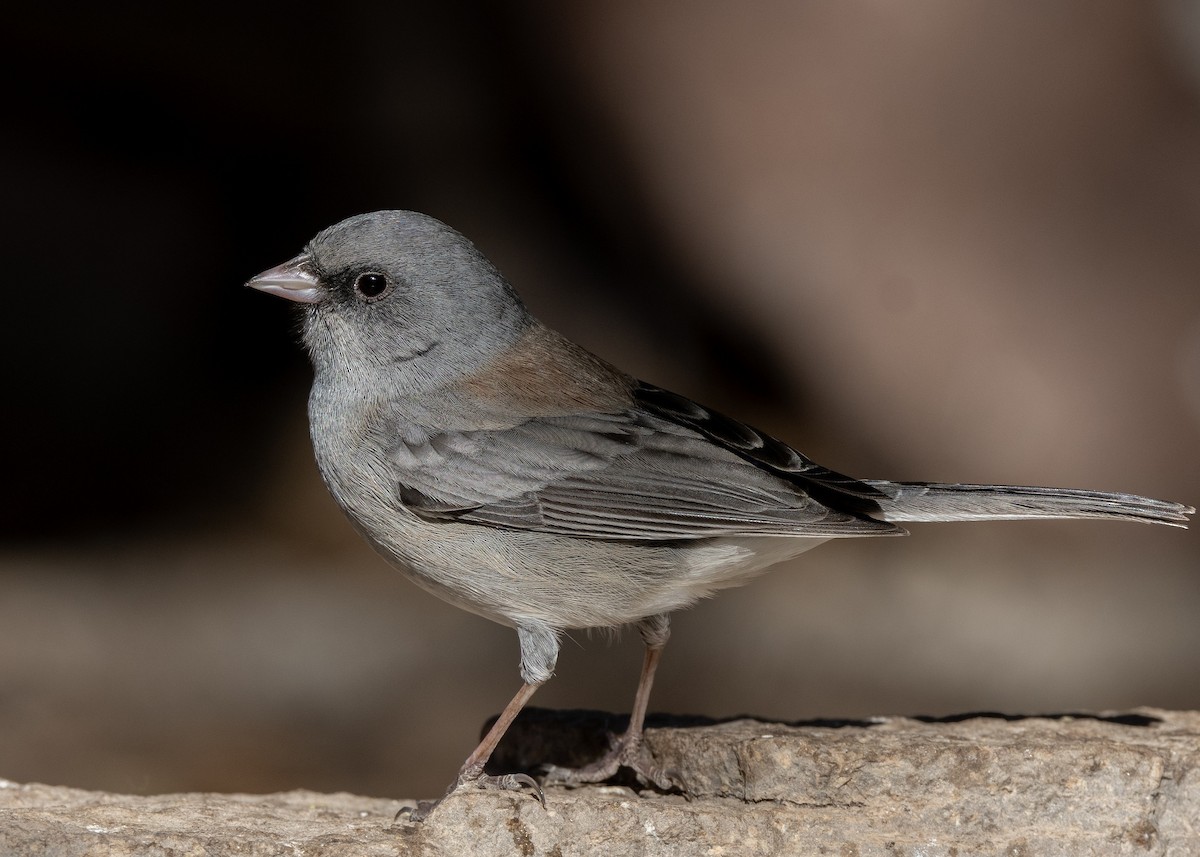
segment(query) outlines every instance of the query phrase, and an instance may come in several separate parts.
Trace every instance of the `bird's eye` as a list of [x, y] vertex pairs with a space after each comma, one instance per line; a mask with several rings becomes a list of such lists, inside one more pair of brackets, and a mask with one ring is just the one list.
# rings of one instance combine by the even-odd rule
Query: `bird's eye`
[[388, 280], [383, 274], [375, 272], [367, 272], [358, 275], [354, 282], [354, 290], [366, 300], [371, 301], [379, 299], [388, 291], [390, 284]]

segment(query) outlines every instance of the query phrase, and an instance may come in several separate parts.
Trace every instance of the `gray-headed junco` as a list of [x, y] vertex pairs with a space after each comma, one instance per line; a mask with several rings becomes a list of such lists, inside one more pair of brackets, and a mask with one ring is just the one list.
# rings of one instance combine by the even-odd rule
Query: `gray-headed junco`
[[[308, 409], [318, 468], [334, 498], [373, 546], [429, 592], [518, 630], [523, 685], [464, 765], [447, 793], [466, 787], [530, 788], [545, 802], [539, 786], [527, 775], [486, 776], [483, 767], [512, 720], [554, 669], [563, 629], [636, 625], [646, 644], [645, 661], [628, 728], [605, 757], [580, 770], [551, 769], [549, 780], [569, 783], [602, 781], [624, 766], [663, 788], [671, 781], [641, 747], [643, 721], [658, 659], [669, 635], [669, 613], [833, 538], [903, 535], [896, 522], [1037, 518], [1111, 518], [1183, 526], [1194, 508], [1138, 496], [1065, 489], [856, 480], [823, 468], [775, 438], [663, 389], [638, 381], [536, 321], [498, 271], [459, 233], [431, 217], [407, 211], [383, 211], [350, 218], [318, 234], [299, 256], [250, 280], [248, 286], [303, 304], [303, 339], [316, 370]], [[425, 818], [438, 801], [415, 807], [411, 818]]]

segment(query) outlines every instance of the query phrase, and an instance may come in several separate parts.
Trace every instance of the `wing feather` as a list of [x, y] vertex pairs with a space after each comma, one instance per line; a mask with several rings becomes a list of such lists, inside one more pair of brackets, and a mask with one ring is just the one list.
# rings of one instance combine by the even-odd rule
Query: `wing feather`
[[[675, 396], [670, 410], [635, 401], [627, 410], [610, 413], [585, 412], [534, 416], [507, 427], [473, 431], [428, 432], [411, 425], [392, 429], [388, 455], [396, 475], [399, 499], [412, 511], [430, 520], [452, 520], [593, 539], [657, 541], [740, 535], [829, 536], [903, 533], [897, 526], [868, 518], [855, 508], [838, 509], [812, 495], [830, 491], [831, 478], [816, 482], [817, 491], [807, 490], [805, 464], [820, 477], [827, 473], [775, 439], [726, 418], [719, 418], [720, 431], [703, 431], [711, 412]], [[861, 484], [840, 476], [854, 491]]]

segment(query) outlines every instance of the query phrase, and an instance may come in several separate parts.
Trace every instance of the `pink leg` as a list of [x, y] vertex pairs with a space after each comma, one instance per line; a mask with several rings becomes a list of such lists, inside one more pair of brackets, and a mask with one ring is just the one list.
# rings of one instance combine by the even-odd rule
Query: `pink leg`
[[398, 812], [396, 818], [407, 815], [410, 820], [416, 822], [422, 821], [451, 794], [461, 789], [472, 788], [510, 790], [531, 789], [545, 808], [545, 797], [538, 783], [526, 774], [484, 775], [483, 771], [494, 750], [511, 724], [541, 684], [526, 682], [508, 704], [478, 746], [467, 758], [454, 781], [442, 797], [433, 801], [421, 801], [415, 808], [405, 807]]
[[610, 750], [597, 761], [577, 769], [551, 767], [545, 779], [545, 783], [567, 785], [602, 782], [611, 778], [622, 766], [631, 769], [641, 781], [652, 783], [661, 789], [670, 789], [674, 785], [672, 773], [664, 770], [655, 763], [642, 744], [644, 721], [657, 666], [669, 635], [669, 621], [666, 614], [643, 620], [638, 627], [646, 643], [646, 647], [641, 674], [628, 727], [620, 737], [614, 739]]

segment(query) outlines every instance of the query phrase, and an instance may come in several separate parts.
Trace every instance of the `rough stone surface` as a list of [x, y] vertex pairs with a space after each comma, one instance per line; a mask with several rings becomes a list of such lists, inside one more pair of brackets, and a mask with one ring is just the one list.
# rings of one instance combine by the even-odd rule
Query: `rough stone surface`
[[[721, 722], [658, 718], [646, 739], [658, 762], [677, 772], [683, 788], [679, 794], [642, 793], [620, 786], [550, 790], [547, 811], [527, 795], [474, 792], [453, 796], [424, 825], [391, 822], [402, 801], [298, 791], [264, 796], [195, 794], [136, 797], [6, 782], [0, 790], [0, 855], [164, 855], [521, 855], [760, 855], [793, 854], [872, 855], [1200, 855], [1200, 713], [1143, 709], [1126, 714], [1029, 717], [986, 715], [930, 720], [886, 718], [865, 722], [785, 724], [742, 719]], [[498, 754], [499, 765], [524, 767], [576, 761], [601, 747], [604, 728], [620, 728], [621, 720], [597, 713], [531, 711], [519, 721]]]

